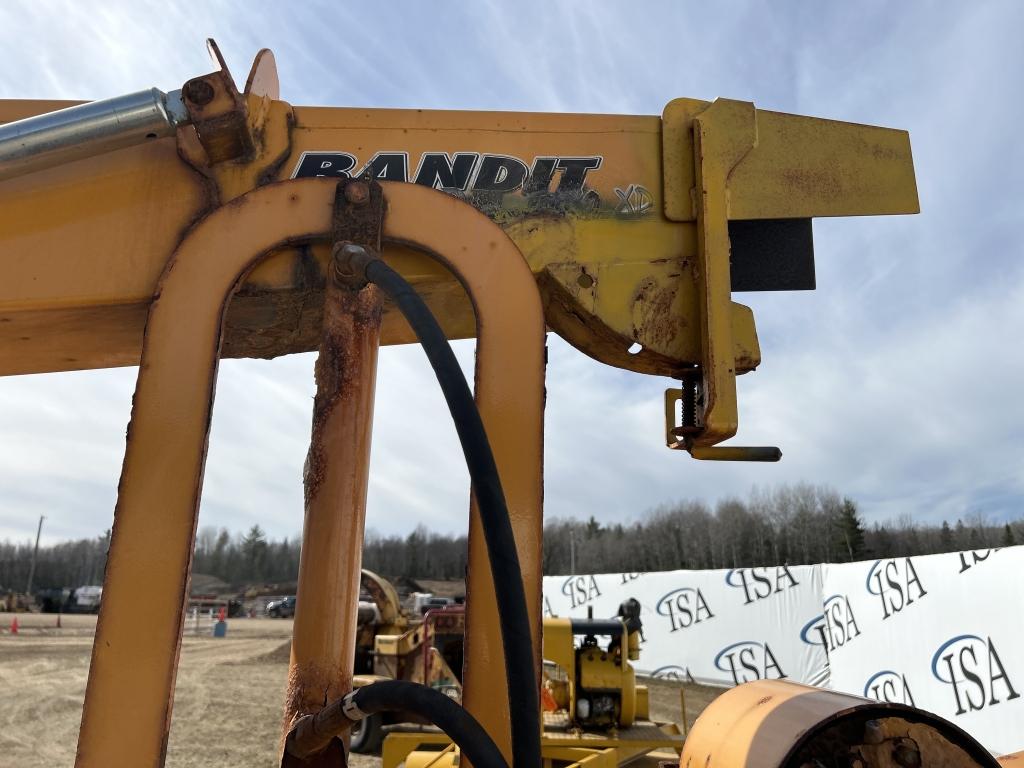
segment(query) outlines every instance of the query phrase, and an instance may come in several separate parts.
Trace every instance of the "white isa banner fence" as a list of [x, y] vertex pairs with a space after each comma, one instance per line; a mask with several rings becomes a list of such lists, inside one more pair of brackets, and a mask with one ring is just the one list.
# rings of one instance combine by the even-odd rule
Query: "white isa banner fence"
[[620, 603], [632, 597], [641, 602], [645, 638], [637, 668], [644, 674], [728, 687], [755, 679], [786, 678], [870, 698], [914, 705], [953, 721], [995, 753], [1024, 749], [1024, 546], [1001, 549], [827, 565], [544, 577], [544, 615], [614, 617]]
[[827, 653], [816, 637], [806, 643], [799, 640], [800, 627], [812, 625], [821, 615], [821, 570], [816, 565], [725, 570], [677, 571], [635, 574], [609, 574], [544, 578], [544, 615], [581, 617], [592, 609], [595, 618], [615, 617], [619, 604], [632, 597], [641, 602], [644, 639], [637, 668], [643, 673], [713, 685], [732, 685], [756, 679], [783, 678], [824, 683], [827, 673]]
[[826, 618], [834, 605], [833, 625], [845, 622], [845, 642], [829, 650], [830, 687], [867, 697], [909, 704], [931, 711], [957, 724], [993, 752], [1004, 753], [1024, 749], [1024, 547], [1019, 547], [822, 566]]

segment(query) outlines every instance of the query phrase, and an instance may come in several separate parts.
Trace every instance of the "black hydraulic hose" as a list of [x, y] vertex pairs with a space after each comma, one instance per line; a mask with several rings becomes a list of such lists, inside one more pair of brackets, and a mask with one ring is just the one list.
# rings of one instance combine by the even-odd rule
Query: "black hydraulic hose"
[[351, 697], [352, 702], [366, 715], [389, 711], [409, 711], [432, 722], [448, 735], [470, 761], [479, 768], [508, 768], [503, 755], [490, 736], [470, 713], [442, 692], [422, 684], [387, 679], [355, 690]]
[[380, 288], [397, 306], [417, 336], [437, 377], [452, 416], [464, 453], [479, 511], [494, 582], [504, 651], [511, 725], [513, 765], [517, 768], [539, 768], [541, 764], [539, 697], [535, 676], [531, 628], [521, 570], [506, 502], [497, 467], [483, 423], [466, 380], [442, 330], [427, 306], [406, 280], [376, 257], [365, 264], [365, 278]]
[[316, 757], [330, 747], [337, 737], [365, 718], [381, 712], [410, 712], [440, 727], [462, 751], [465, 756], [478, 768], [509, 768], [503, 755], [489, 735], [470, 713], [439, 690], [417, 683], [393, 680], [384, 680], [357, 689], [328, 705], [314, 715], [307, 715], [299, 719], [288, 734], [282, 766], [290, 767], [317, 764]]

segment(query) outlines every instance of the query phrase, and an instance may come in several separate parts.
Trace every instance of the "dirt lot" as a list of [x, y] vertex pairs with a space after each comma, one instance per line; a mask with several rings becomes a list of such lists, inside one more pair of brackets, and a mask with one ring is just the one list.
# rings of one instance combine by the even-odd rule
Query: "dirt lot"
[[[176, 690], [173, 722], [166, 765], [172, 768], [196, 768], [217, 765], [232, 768], [274, 767], [287, 667], [287, 651], [281, 647], [291, 635], [291, 620], [239, 619], [230, 621], [227, 639], [215, 639], [208, 635], [208, 624], [198, 636], [189, 625], [185, 634]], [[17, 636], [8, 635], [12, 615], [0, 613], [0, 768], [48, 768], [73, 765], [95, 621], [95, 616], [63, 616], [61, 629], [56, 629], [56, 616], [19, 614], [21, 630]], [[680, 709], [679, 685], [659, 683], [651, 688], [652, 715], [657, 718], [678, 720]], [[687, 685], [686, 702], [690, 722], [719, 691]], [[358, 768], [379, 768], [379, 759], [355, 756], [350, 763]]]

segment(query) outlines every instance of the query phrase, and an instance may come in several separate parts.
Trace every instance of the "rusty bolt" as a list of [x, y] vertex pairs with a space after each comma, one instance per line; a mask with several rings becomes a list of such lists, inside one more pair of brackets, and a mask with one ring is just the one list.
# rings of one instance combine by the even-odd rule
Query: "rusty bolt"
[[183, 89], [185, 97], [191, 102], [198, 106], [204, 106], [210, 103], [213, 99], [215, 95], [214, 88], [205, 80], [201, 78], [197, 78], [188, 82]]
[[370, 192], [369, 187], [364, 181], [355, 181], [346, 185], [344, 192], [346, 201], [354, 205], [364, 205], [369, 199]]
[[367, 282], [365, 274], [367, 265], [377, 257], [362, 246], [347, 242], [340, 242], [335, 244], [332, 250], [332, 276], [336, 284], [359, 288], [365, 286]]

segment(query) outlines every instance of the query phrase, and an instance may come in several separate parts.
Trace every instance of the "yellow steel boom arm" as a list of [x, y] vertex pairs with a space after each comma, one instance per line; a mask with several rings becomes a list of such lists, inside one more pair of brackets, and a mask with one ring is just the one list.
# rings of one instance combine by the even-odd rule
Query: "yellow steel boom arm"
[[[538, 280], [548, 326], [584, 352], [609, 365], [687, 380], [701, 406], [685, 433], [692, 447], [720, 442], [736, 431], [734, 376], [756, 368], [761, 358], [751, 310], [730, 300], [730, 289], [813, 288], [809, 218], [814, 217], [917, 212], [918, 206], [908, 134], [901, 131], [756, 110], [748, 103], [680, 99], [667, 104], [663, 117], [459, 112], [294, 107], [280, 100], [272, 54], [262, 51], [240, 94], [219, 58], [219, 71], [187, 82], [181, 91], [190, 119], [173, 136], [0, 180], [0, 375], [138, 364], [147, 309], [168, 258], [189, 229], [210, 212], [258, 186], [306, 176], [346, 177], [360, 174], [436, 187], [468, 201], [495, 220], [517, 245]], [[319, 335], [326, 246], [305, 243], [274, 253], [253, 270], [228, 306], [223, 357], [268, 357], [315, 349]], [[385, 255], [425, 296], [453, 339], [475, 334], [472, 309], [461, 287], [437, 262], [396, 243], [387, 243]], [[68, 106], [58, 102], [0, 101], [0, 124]], [[386, 307], [382, 343], [404, 343], [413, 340], [406, 323]], [[480, 243], [478, 258], [488, 258], [488, 243]], [[778, 279], [796, 270], [796, 282]]]

